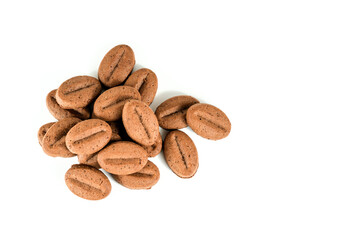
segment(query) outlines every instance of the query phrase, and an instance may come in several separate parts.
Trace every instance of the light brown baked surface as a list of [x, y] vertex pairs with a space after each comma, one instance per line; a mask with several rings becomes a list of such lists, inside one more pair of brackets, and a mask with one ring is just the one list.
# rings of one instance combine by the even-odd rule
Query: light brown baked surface
[[199, 135], [205, 138], [212, 140], [218, 140], [224, 138], [229, 135], [231, 129], [231, 125], [230, 121], [224, 112], [214, 106], [207, 104], [200, 103], [192, 106], [188, 109], [186, 117], [188, 123], [192, 130]]
[[122, 117], [123, 123], [127, 133], [129, 137], [138, 143], [145, 146], [149, 146], [153, 145], [156, 141], [159, 133], [159, 127], [157, 119], [154, 113], [150, 107], [144, 102], [135, 100], [131, 100], [126, 103], [123, 108]]
[[78, 154], [91, 154], [97, 152], [102, 149], [106, 145], [107, 145], [111, 138], [112, 134], [112, 130], [109, 124], [103, 120], [97, 119], [90, 119], [81, 122], [76, 125], [69, 130], [66, 137], [66, 144], [68, 149], [72, 152]]
[[189, 136], [183, 132], [178, 130], [176, 130], [168, 133], [164, 141], [164, 146], [163, 150], [166, 161], [168, 165], [174, 173], [178, 176], [182, 178], [190, 178], [195, 175], [199, 165], [198, 156], [197, 150], [195, 145]]
[[82, 198], [90, 200], [99, 200], [104, 198], [110, 194], [111, 190], [111, 184], [108, 178], [102, 172], [95, 168], [91, 166], [82, 164], [76, 164], [71, 167], [65, 174], [65, 182], [70, 191], [76, 195]]
[[91, 154], [81, 154], [77, 155], [79, 163], [82, 164], [84, 164], [92, 166], [98, 169], [100, 169], [101, 168], [97, 161], [97, 156], [98, 152]]
[[158, 155], [162, 150], [162, 144], [163, 144], [161, 135], [160, 132], [156, 140], [156, 141], [153, 145], [149, 146], [140, 145], [147, 151], [148, 154], [148, 157], [154, 157]]
[[114, 87], [124, 82], [133, 69], [135, 62], [135, 58], [133, 50], [129, 46], [125, 45], [118, 45], [111, 49], [104, 57], [101, 62], [99, 67], [98, 74], [100, 80], [105, 86], [110, 87]]
[[159, 124], [162, 128], [170, 130], [173, 129], [179, 129], [184, 128], [188, 126], [186, 119], [186, 113], [188, 108], [194, 104], [199, 103], [197, 99], [187, 95], [179, 95], [181, 96], [176, 96], [168, 99], [159, 105], [156, 110], [155, 114], [158, 120]]
[[155, 96], [157, 91], [158, 86], [158, 82], [157, 77], [155, 73], [149, 69], [145, 68], [142, 68], [132, 73], [128, 78], [124, 84], [126, 86], [130, 86], [136, 88], [139, 92], [141, 96], [141, 101], [145, 102], [148, 105], [150, 105], [154, 99]]
[[158, 168], [155, 164], [150, 161], [148, 161], [146, 165], [139, 171], [135, 173], [128, 175], [112, 175], [115, 180], [123, 186], [128, 188], [131, 189], [149, 189], [157, 183], [160, 177], [160, 173]]
[[51, 122], [43, 125], [39, 128], [37, 136], [38, 136], [38, 140], [40, 145], [42, 146], [42, 141], [45, 135], [48, 130], [55, 122]]
[[122, 175], [126, 175], [134, 173], [140, 171], [146, 164], [148, 160], [147, 157], [147, 152], [142, 147], [137, 144], [132, 142], [122, 141], [118, 141], [109, 144], [109, 145], [99, 152], [98, 157], [98, 162], [101, 167], [108, 172], [113, 174]]

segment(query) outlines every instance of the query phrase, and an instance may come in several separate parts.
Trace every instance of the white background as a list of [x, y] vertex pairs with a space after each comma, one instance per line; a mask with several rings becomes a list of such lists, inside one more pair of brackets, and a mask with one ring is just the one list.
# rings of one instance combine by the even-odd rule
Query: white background
[[[0, 239], [270, 239], [351, 239], [351, 83], [351, 13], [350, 1], [297, 0], [293, 1], [217, 1], [211, 3], [206, 1], [140, 1], [57, 1], [56, 5], [49, 1], [4, 1], [0, 2], [1, 130], [1, 156]], [[149, 191], [128, 190], [112, 180], [112, 192], [105, 200], [91, 201], [78, 198], [69, 191], [64, 182], [64, 174], [77, 159], [52, 158], [45, 155], [37, 142], [37, 130], [41, 125], [54, 119], [47, 110], [45, 104], [46, 94], [69, 78], [78, 75], [97, 75], [98, 66], [105, 53], [114, 46], [122, 43], [130, 45], [135, 52], [137, 68], [148, 67], [158, 75], [159, 90], [152, 108], [173, 95], [188, 94], [222, 109], [232, 121], [232, 132], [228, 138], [218, 141], [209, 141], [198, 136], [189, 129], [185, 130], [198, 147], [200, 167], [193, 179], [180, 179], [169, 170], [162, 155], [151, 160], [160, 168], [161, 180]]]

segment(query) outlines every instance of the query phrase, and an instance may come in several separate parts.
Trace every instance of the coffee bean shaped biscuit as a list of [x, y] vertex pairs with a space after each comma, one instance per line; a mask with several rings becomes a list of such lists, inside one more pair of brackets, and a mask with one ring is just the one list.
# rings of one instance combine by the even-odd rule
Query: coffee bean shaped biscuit
[[112, 175], [115, 180], [123, 186], [128, 188], [131, 189], [149, 189], [157, 183], [160, 177], [160, 173], [158, 168], [155, 164], [150, 161], [148, 161], [146, 165], [139, 171], [135, 173], [128, 175]]
[[178, 130], [176, 130], [168, 133], [164, 141], [164, 154], [167, 164], [176, 175], [182, 178], [191, 178], [196, 172], [199, 166], [197, 149], [195, 145], [189, 136], [183, 132]]
[[148, 155], [148, 157], [154, 157], [156, 156], [161, 152], [162, 148], [162, 138], [160, 132], [159, 134], [156, 141], [153, 145], [149, 146], [144, 146], [142, 145], [143, 148], [147, 151]]
[[145, 102], [148, 105], [150, 105], [154, 99], [155, 96], [157, 91], [158, 86], [158, 82], [157, 77], [155, 73], [149, 69], [145, 68], [143, 68], [134, 72], [129, 76], [124, 85], [126, 86], [130, 86], [136, 88], [139, 92], [141, 96], [141, 101]]
[[46, 133], [42, 141], [42, 147], [44, 152], [48, 155], [54, 157], [72, 157], [77, 155], [71, 152], [70, 152], [66, 146], [66, 136], [69, 130], [74, 126], [81, 121], [80, 119], [76, 118], [68, 118], [60, 120], [51, 126]]
[[76, 164], [71, 167], [65, 174], [65, 182], [70, 191], [76, 195], [82, 198], [90, 200], [98, 200], [102, 199], [106, 197], [110, 194], [111, 190], [111, 184], [108, 178], [104, 174], [104, 173], [94, 167], [82, 164]]
[[146, 164], [148, 160], [147, 157], [147, 153], [144, 148], [132, 142], [122, 141], [118, 141], [110, 144], [98, 153], [98, 162], [101, 167], [106, 171], [113, 174], [122, 175], [126, 175], [134, 173], [140, 171]]
[[38, 140], [41, 147], [42, 145], [42, 141], [45, 135], [48, 130], [55, 122], [51, 122], [46, 124], [45, 124], [39, 128], [38, 134], [37, 134], [38, 136]]
[[46, 104], [49, 111], [52, 115], [52, 116], [58, 120], [64, 119], [65, 118], [74, 117], [82, 119], [82, 120], [87, 119], [90, 117], [90, 112], [88, 108], [87, 107], [83, 108], [71, 109], [65, 109], [63, 108], [57, 103], [56, 98], [56, 93], [57, 89], [53, 90], [47, 95], [46, 100]]
[[179, 129], [184, 128], [188, 126], [186, 119], [186, 113], [189, 107], [199, 102], [198, 100], [190, 96], [184, 95], [176, 96], [166, 100], [158, 106], [155, 112], [160, 126], [165, 129]]
[[135, 58], [133, 50], [129, 46], [125, 45], [118, 45], [110, 50], [104, 57], [99, 67], [98, 74], [100, 80], [105, 86], [110, 87], [114, 87], [124, 82], [125, 80], [131, 72], [135, 64]]
[[226, 115], [226, 114], [216, 107], [208, 104], [195, 104], [189, 108], [186, 116], [188, 124], [194, 132], [203, 137], [209, 139], [214, 140], [218, 140], [224, 138], [229, 135], [231, 129], [231, 125], [230, 121]]
[[93, 77], [89, 76], [77, 76], [63, 82], [57, 90], [56, 95], [56, 100], [59, 105], [63, 108], [68, 109], [72, 109], [83, 108], [89, 105], [100, 93], [102, 88], [99, 80]]
[[79, 163], [89, 165], [94, 167], [98, 169], [101, 168], [97, 161], [97, 158], [98, 152], [91, 154], [81, 154], [77, 155]]
[[134, 88], [127, 86], [119, 86], [110, 89], [101, 94], [96, 100], [94, 104], [93, 115], [98, 118], [107, 121], [116, 121], [122, 117], [122, 110], [124, 105], [128, 100], [133, 99], [140, 100], [141, 98], [139, 92]]
[[125, 104], [123, 109], [122, 116], [123, 124], [129, 137], [138, 143], [145, 146], [149, 146], [153, 145], [156, 141], [159, 134], [159, 127], [157, 119], [154, 113], [148, 105], [144, 102], [135, 100], [131, 100]]
[[91, 154], [96, 152], [100, 150], [110, 141], [112, 134], [112, 130], [110, 126], [107, 122], [99, 119], [90, 119], [81, 122], [76, 125], [67, 133], [66, 140], [66, 144], [68, 149], [72, 152], [78, 154]]
[[111, 141], [118, 141], [122, 140], [122, 137], [126, 134], [124, 128], [123, 124], [121, 120], [117, 120], [119, 121], [108, 122], [111, 127], [112, 131]]

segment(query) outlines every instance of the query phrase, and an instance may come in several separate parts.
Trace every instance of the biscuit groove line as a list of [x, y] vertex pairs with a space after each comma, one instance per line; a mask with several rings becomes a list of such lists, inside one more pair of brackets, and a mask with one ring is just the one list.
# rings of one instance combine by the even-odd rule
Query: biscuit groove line
[[141, 94], [141, 90], [142, 91], [145, 84], [145, 82], [149, 74], [148, 72], [147, 74], [142, 80], [142, 82], [138, 89], [138, 90]]
[[129, 158], [124, 158], [120, 157], [122, 158], [107, 158], [103, 160], [106, 165], [110, 165], [113, 164], [117, 165], [121, 165], [126, 164], [122, 161], [135, 161], [135, 160], [139, 161], [139, 163], [141, 162], [141, 158], [137, 158], [133, 157]]
[[82, 188], [87, 191], [90, 191], [92, 189], [94, 190], [102, 193], [102, 190], [86, 183], [80, 181], [76, 179], [69, 177], [68, 180], [71, 184], [76, 186], [80, 188]]
[[85, 89], [89, 88], [95, 85], [96, 84], [92, 84], [82, 87], [69, 91], [67, 91], [62, 94], [67, 95], [83, 90], [84, 89]]
[[76, 144], [78, 142], [82, 142], [90, 138], [94, 137], [99, 134], [104, 133], [106, 132], [104, 130], [100, 130], [102, 131], [99, 131], [86, 137], [82, 138], [79, 139], [74, 141], [73, 144]]
[[134, 110], [136, 114], [137, 115], [140, 122], [143, 127], [145, 132], [146, 132], [148, 139], [151, 139], [150, 134], [146, 127], [145, 126], [143, 121], [142, 118], [141, 114], [138, 112], [137, 107], [135, 107]]
[[104, 109], [111, 107], [111, 106], [119, 104], [120, 102], [133, 98], [131, 97], [124, 97], [126, 98], [119, 99], [114, 101], [107, 105], [101, 108]]
[[221, 130], [225, 132], [227, 132], [227, 129], [226, 129], [222, 126], [220, 124], [216, 123], [215, 122], [208, 119], [208, 118], [201, 116], [203, 115], [198, 114], [197, 116], [201, 122], [201, 120], [205, 120], [205, 123], [206, 121], [209, 125], [213, 125], [211, 127], [215, 126], [216, 127]]
[[182, 157], [182, 161], [184, 162], [186, 169], [188, 169], [187, 163], [185, 157], [185, 156], [181, 149], [180, 145], [178, 141], [178, 138], [179, 137], [175, 136], [175, 141], [177, 145], [179, 151]]
[[124, 48], [123, 51], [121, 55], [113, 69], [108, 77], [107, 76], [107, 81], [109, 81], [111, 77], [114, 73], [116, 69], [117, 69], [120, 62], [125, 52]]
[[151, 174], [145, 173], [136, 172], [136, 173], [130, 175], [133, 176], [137, 177], [146, 178], [153, 177], [155, 175]]
[[187, 111], [188, 108], [194, 104], [192, 103], [190, 104], [188, 104], [180, 107], [173, 111], [171, 111], [171, 113], [166, 114], [162, 116], [162, 115], [161, 113], [161, 118], [166, 118], [176, 114], [179, 112], [183, 113], [183, 112]]

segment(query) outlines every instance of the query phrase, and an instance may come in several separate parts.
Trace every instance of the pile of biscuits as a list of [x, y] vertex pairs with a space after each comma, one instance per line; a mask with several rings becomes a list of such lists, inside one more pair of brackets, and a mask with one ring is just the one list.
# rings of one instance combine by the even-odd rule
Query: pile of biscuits
[[[155, 112], [148, 106], [153, 102], [158, 86], [158, 80], [156, 74], [149, 69], [143, 68], [132, 72], [135, 64], [135, 58], [133, 50], [128, 45], [118, 45], [110, 50], [104, 57], [99, 67], [98, 74], [98, 79], [90, 76], [77, 76], [69, 79], [62, 83], [58, 89], [53, 90], [47, 95], [46, 102], [48, 110], [58, 121], [48, 123], [40, 127], [38, 134], [39, 143], [46, 154], [53, 157], [78, 157], [79, 164], [74, 165], [65, 173], [65, 181], [68, 188], [75, 194], [80, 197], [91, 200], [97, 200], [105, 198], [111, 192], [111, 183], [107, 177], [100, 168], [111, 174], [114, 179], [123, 186], [132, 189], [149, 189], [158, 182], [160, 175], [158, 167], [147, 158], [156, 156], [163, 150], [165, 160], [172, 171], [181, 178], [191, 178], [196, 172], [199, 165], [197, 149], [190, 137], [179, 129], [189, 126], [196, 133], [205, 138], [213, 140], [219, 140], [229, 135], [231, 128], [231, 124], [227, 116], [219, 109], [211, 105], [202, 103], [190, 96], [183, 95], [170, 98], [159, 105]], [[158, 127], [169, 130], [163, 141]]]

